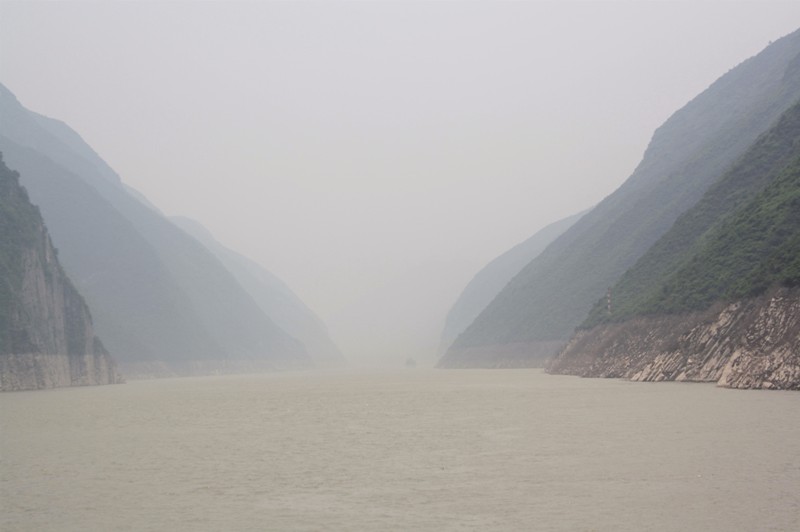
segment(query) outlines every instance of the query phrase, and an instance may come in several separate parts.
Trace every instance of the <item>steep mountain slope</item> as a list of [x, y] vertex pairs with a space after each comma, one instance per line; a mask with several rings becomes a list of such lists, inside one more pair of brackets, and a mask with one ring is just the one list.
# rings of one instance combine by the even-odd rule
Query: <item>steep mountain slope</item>
[[24, 188], [20, 186], [18, 174], [9, 170], [0, 155], [0, 391], [48, 388], [64, 386], [114, 383], [118, 381], [115, 363], [94, 333], [89, 309], [62, 270], [38, 209], [31, 204]]
[[[713, 185], [695, 205], [679, 217], [671, 229], [657, 241], [613, 287], [610, 312], [605, 299], [596, 305], [581, 328], [589, 328], [601, 323], [618, 322], [636, 315], [703, 310], [719, 299], [732, 300], [752, 295], [777, 281], [785, 281], [783, 267], [789, 264], [781, 261], [772, 272], [764, 264], [776, 245], [785, 252], [794, 250], [782, 239], [799, 228], [791, 227], [791, 212], [786, 211], [787, 204], [755, 198], [767, 187], [775, 193], [785, 188], [786, 197], [791, 197], [791, 167], [800, 155], [800, 103], [784, 113], [777, 123], [759, 138], [740, 160]], [[766, 228], [777, 234], [762, 234]], [[764, 211], [766, 204], [777, 210]]]
[[4, 119], [0, 125], [0, 148], [6, 151], [7, 159], [22, 171], [23, 180], [53, 230], [53, 238], [62, 252], [65, 266], [88, 299], [97, 316], [97, 327], [127, 374], [163, 374], [308, 366], [311, 362], [303, 346], [273, 323], [226, 269], [208, 250], [167, 220], [164, 216], [129, 192], [109, 167], [66, 125], [25, 110], [7, 90], [0, 91], [0, 106]]
[[23, 174], [25, 185], [47, 219], [54, 240], [59, 247], [62, 262], [86, 297], [93, 310], [97, 328], [127, 374], [136, 374], [131, 366], [139, 363], [156, 364], [160, 361], [176, 361], [189, 358], [212, 359], [224, 349], [209, 335], [196, 314], [188, 297], [177, 285], [154, 249], [128, 221], [90, 186], [75, 175], [34, 150], [22, 147], [0, 135], [0, 148]]
[[516, 275], [532, 260], [537, 256], [556, 238], [562, 234], [587, 212], [586, 211], [547, 225], [525, 241], [515, 246], [493, 260], [477, 273], [464, 289], [448, 313], [440, 342], [440, 352], [445, 353], [458, 335], [464, 331], [508, 283]]
[[701, 201], [686, 213], [613, 288], [622, 297], [619, 309], [596, 307], [584, 326], [596, 325], [579, 331], [550, 367], [551, 372], [598, 376], [617, 376], [645, 380], [687, 380], [716, 381], [725, 386], [800, 389], [800, 191], [800, 104], [789, 110], [776, 125], [756, 143], [730, 172], [704, 195]]
[[455, 362], [466, 353], [488, 365], [504, 365], [502, 352], [513, 351], [515, 365], [537, 365], [545, 357], [555, 353], [611, 285], [670, 228], [679, 215], [697, 202], [708, 188], [800, 95], [800, 31], [776, 41], [759, 54], [731, 70], [674, 115], [656, 131], [638, 167], [626, 182], [568, 230], [522, 270], [454, 343], [447, 357]]
[[345, 359], [330, 337], [323, 322], [299, 299], [284, 282], [255, 262], [220, 244], [201, 224], [188, 218], [174, 217], [172, 221], [186, 232], [194, 237], [216, 256], [271, 320], [288, 333], [302, 342], [317, 367], [337, 367], [345, 364]]

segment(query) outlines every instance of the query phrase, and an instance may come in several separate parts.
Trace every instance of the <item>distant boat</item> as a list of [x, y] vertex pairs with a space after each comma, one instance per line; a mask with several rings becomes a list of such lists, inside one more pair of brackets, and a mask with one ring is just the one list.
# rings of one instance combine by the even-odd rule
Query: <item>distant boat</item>
[[414, 358], [409, 357], [406, 361], [405, 363], [405, 367], [408, 368], [415, 368], [417, 364]]

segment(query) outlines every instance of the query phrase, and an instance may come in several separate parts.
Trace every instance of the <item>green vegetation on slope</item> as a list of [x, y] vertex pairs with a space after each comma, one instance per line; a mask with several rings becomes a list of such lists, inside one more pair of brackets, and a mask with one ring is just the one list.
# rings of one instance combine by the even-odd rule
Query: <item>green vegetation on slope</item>
[[672, 227], [677, 217], [694, 205], [708, 189], [800, 96], [800, 35], [798, 31], [772, 44], [759, 54], [733, 69], [673, 116], [656, 131], [641, 163], [625, 183], [567, 231], [521, 271], [455, 342], [452, 349], [566, 339], [586, 317], [595, 302], [663, 235]]
[[718, 299], [739, 297], [757, 292], [775, 281], [789, 281], [789, 277], [783, 279], [786, 257], [774, 257], [772, 267], [759, 272], [755, 269], [765, 254], [776, 252], [786, 244], [783, 233], [767, 234], [762, 224], [775, 224], [790, 232], [777, 217], [785, 206], [773, 197], [768, 208], [753, 197], [762, 191], [766, 192], [783, 183], [782, 193], [789, 191], [785, 182], [800, 153], [800, 103], [786, 112], [772, 129], [766, 132], [722, 178], [712, 186], [696, 205], [679, 217], [674, 226], [612, 287], [612, 313], [608, 312], [605, 298], [597, 303], [582, 327], [590, 327], [605, 322], [620, 321], [632, 316], [656, 312], [673, 312], [701, 309]]
[[697, 252], [679, 269], [666, 279], [658, 297], [648, 302], [644, 312], [673, 312], [705, 308], [717, 300], [733, 300], [761, 294], [772, 285], [781, 284], [792, 286], [800, 284], [800, 153], [778, 177], [751, 201], [738, 210], [735, 215], [714, 229], [699, 243]]

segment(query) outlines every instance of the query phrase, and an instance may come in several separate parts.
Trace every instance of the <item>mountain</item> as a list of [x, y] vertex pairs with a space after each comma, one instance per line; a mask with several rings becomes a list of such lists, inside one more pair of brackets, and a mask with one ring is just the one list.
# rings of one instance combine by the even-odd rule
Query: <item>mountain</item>
[[673, 224], [678, 217], [698, 201], [708, 189], [781, 114], [800, 98], [800, 35], [798, 31], [776, 41], [760, 53], [732, 69], [672, 116], [655, 132], [642, 160], [628, 180], [570, 228], [524, 268], [456, 340], [446, 356], [453, 366], [462, 358], [478, 359], [485, 365], [538, 365], [558, 351], [600, 298]]
[[107, 384], [118, 382], [115, 362], [95, 335], [89, 309], [62, 269], [38, 208], [31, 204], [26, 191], [19, 183], [19, 174], [8, 169], [0, 154], [0, 391], [36, 389], [78, 385]]
[[726, 387], [800, 389], [800, 103], [787, 111], [703, 197], [696, 205], [681, 216], [670, 230], [613, 286], [611, 308], [598, 302], [579, 332], [550, 366], [550, 372], [598, 376], [617, 376], [643, 380], [681, 380], [714, 381]]
[[477, 273], [464, 289], [448, 313], [440, 342], [440, 352], [444, 353], [458, 336], [470, 325], [481, 312], [522, 268], [541, 253], [552, 241], [563, 233], [588, 211], [585, 211], [547, 225], [532, 236], [504, 253], [493, 260]]
[[345, 365], [344, 356], [331, 339], [324, 324], [283, 281], [252, 260], [220, 244], [209, 231], [196, 221], [183, 217], [172, 217], [172, 221], [213, 253], [254, 300], [265, 314], [281, 328], [302, 342], [317, 368], [338, 367]]
[[[767, 208], [761, 195], [779, 186], [790, 187], [792, 181], [786, 182], [787, 174], [800, 154], [800, 103], [784, 113], [777, 123], [760, 137], [738, 162], [713, 185], [695, 205], [678, 218], [672, 228], [655, 243], [620, 279], [612, 288], [612, 309], [609, 313], [605, 299], [596, 305], [580, 327], [584, 329], [603, 323], [623, 321], [633, 316], [703, 310], [718, 300], [733, 300], [757, 294], [775, 282], [785, 282], [791, 277], [784, 277], [785, 257], [768, 268], [765, 263], [778, 248], [790, 253], [794, 248], [786, 248], [785, 236], [800, 236], [790, 217], [778, 219], [778, 215], [789, 216], [784, 202], [776, 201]], [[786, 191], [787, 199], [793, 193], [790, 189]]]
[[6, 155], [6, 160], [21, 172], [23, 182], [51, 230], [54, 242], [61, 252], [62, 263], [93, 310], [99, 335], [114, 354], [126, 376], [178, 374], [307, 367], [312, 363], [302, 344], [272, 322], [215, 256], [124, 185], [117, 176], [78, 135], [66, 125], [24, 109], [10, 91], [0, 85], [0, 148]]

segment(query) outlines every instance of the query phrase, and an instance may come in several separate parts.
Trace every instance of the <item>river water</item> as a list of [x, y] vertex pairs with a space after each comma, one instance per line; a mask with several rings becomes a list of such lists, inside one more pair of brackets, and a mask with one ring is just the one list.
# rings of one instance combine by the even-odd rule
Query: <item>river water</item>
[[537, 370], [418, 370], [391, 372], [296, 373], [134, 381], [125, 385], [0, 394], [0, 531], [36, 531], [441, 530], [643, 531], [648, 530], [800, 530], [800, 394], [791, 392], [735, 391], [702, 384], [642, 383], [545, 375]]

